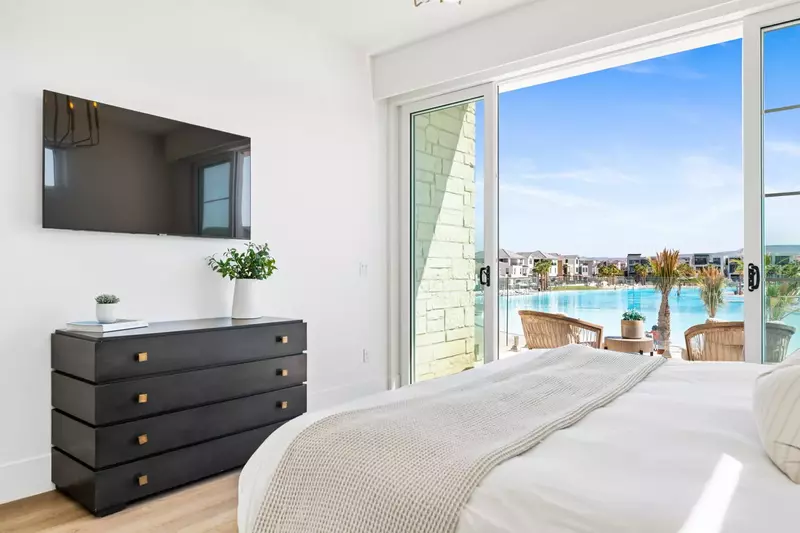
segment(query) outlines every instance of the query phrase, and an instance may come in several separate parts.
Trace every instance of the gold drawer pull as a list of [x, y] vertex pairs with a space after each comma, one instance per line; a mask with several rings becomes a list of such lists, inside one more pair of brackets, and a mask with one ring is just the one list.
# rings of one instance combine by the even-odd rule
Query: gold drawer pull
[[144, 362], [148, 361], [148, 352], [141, 352], [136, 355], [136, 361], [142, 363], [140, 362]]
[[288, 401], [281, 401], [283, 402], [278, 402], [277, 406], [281, 409], [287, 409], [288, 407]]
[[138, 477], [138, 484], [139, 486], [143, 486], [147, 485], [149, 481], [148, 479], [148, 475], [141, 475], [139, 476]]
[[287, 344], [289, 341], [289, 337], [287, 336], [280, 336], [276, 338], [276, 340], [278, 343]]
[[138, 444], [141, 445], [148, 443], [148, 435], [146, 434], [142, 434], [137, 437]]
[[149, 402], [148, 401], [148, 394], [146, 393], [141, 393], [143, 394], [139, 394], [137, 398], [137, 402], [141, 404]]
[[288, 376], [288, 372], [289, 373], [287, 369], [281, 369], [277, 370], [276, 374], [283, 377]]

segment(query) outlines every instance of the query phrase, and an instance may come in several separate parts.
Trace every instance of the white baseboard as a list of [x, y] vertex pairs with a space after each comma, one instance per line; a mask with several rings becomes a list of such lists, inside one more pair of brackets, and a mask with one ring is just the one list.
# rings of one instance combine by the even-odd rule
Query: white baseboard
[[374, 380], [368, 380], [318, 391], [310, 391], [308, 395], [308, 409], [309, 411], [327, 408], [373, 394], [387, 390], [387, 386], [385, 382]]
[[0, 465], [0, 504], [47, 492], [54, 488], [51, 482], [51, 454], [47, 454]]

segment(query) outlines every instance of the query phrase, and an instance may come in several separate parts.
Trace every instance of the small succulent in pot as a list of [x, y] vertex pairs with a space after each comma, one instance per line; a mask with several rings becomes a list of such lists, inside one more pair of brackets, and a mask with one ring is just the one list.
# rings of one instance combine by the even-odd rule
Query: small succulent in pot
[[644, 338], [645, 334], [644, 329], [644, 324], [646, 317], [639, 311], [635, 309], [629, 309], [622, 315], [621, 330], [622, 337], [628, 339], [639, 339]]
[[112, 323], [116, 322], [116, 308], [120, 301], [120, 298], [112, 294], [101, 294], [95, 297], [96, 305], [96, 309], [97, 321], [101, 323]]

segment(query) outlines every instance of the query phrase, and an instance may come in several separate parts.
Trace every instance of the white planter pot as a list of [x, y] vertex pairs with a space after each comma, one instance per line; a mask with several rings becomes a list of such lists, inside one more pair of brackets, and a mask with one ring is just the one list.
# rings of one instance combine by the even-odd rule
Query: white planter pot
[[639, 320], [634, 321], [622, 320], [621, 323], [621, 336], [626, 339], [641, 339], [645, 337], [644, 322]]
[[263, 316], [258, 305], [257, 290], [257, 285], [261, 280], [247, 279], [236, 279], [232, 311], [232, 318], [237, 319], [248, 319], [259, 318]]
[[97, 321], [104, 324], [108, 323], [112, 323], [116, 322], [116, 309], [119, 304], [104, 304], [96, 303], [96, 313]]

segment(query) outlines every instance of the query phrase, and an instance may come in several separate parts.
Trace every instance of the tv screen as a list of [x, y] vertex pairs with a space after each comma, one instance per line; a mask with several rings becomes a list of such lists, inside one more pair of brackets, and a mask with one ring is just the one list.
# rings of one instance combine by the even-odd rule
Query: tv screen
[[47, 228], [246, 239], [250, 239], [251, 209], [250, 138], [125, 109], [90, 100], [44, 90], [43, 105], [43, 226]]

